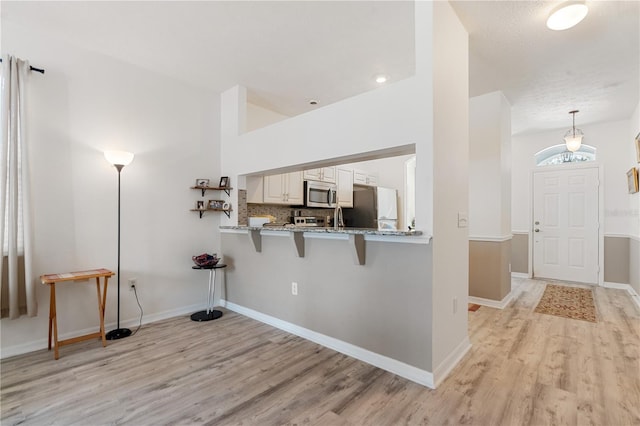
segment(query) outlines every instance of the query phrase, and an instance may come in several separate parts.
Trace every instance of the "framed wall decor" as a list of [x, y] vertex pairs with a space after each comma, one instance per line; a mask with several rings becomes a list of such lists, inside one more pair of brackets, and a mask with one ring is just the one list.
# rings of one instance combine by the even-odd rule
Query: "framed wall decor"
[[229, 186], [229, 178], [226, 176], [224, 176], [220, 178], [219, 187], [221, 188], [225, 188]]
[[204, 210], [205, 208], [204, 202], [203, 200], [200, 200], [196, 201], [196, 209], [199, 210]]
[[638, 169], [634, 167], [627, 172], [628, 193], [629, 192], [630, 194], [637, 193], [639, 190], [639, 180]]
[[640, 163], [640, 134], [639, 132], [635, 139], [636, 158], [637, 163]]
[[225, 202], [222, 200], [209, 200], [209, 208], [212, 209], [222, 209]]
[[196, 182], [196, 187], [203, 187], [205, 188], [209, 186], [210, 179], [197, 179]]

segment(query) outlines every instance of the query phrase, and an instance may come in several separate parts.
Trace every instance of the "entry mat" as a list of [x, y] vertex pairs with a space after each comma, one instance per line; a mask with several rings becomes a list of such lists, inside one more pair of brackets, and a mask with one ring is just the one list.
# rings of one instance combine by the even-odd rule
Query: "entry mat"
[[583, 288], [563, 286], [551, 284], [547, 284], [543, 295], [534, 312], [573, 319], [577, 319], [592, 322], [597, 322], [596, 317], [596, 312], [592, 290]]
[[468, 306], [468, 311], [473, 312], [477, 311], [481, 306], [482, 305], [471, 303], [469, 303]]

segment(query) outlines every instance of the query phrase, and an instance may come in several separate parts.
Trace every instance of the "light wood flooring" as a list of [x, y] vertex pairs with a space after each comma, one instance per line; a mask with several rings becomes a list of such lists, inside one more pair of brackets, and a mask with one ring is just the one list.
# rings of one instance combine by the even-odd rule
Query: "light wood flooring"
[[300, 425], [397, 425], [405, 424], [526, 425], [640, 425], [640, 315], [624, 290], [594, 288], [599, 322], [593, 323], [533, 313], [544, 288], [544, 281], [514, 280], [518, 284], [517, 298], [504, 311], [485, 307], [469, 314], [469, 332], [473, 348], [437, 390], [431, 390], [344, 355], [229, 311], [219, 320], [197, 324], [185, 316], [146, 325], [135, 336], [102, 347], [97, 340], [63, 347], [57, 362], [49, 351], [40, 351], [1, 361], [1, 425], [28, 424], [92, 425], [111, 424], [152, 425], [170, 424], [253, 425], [295, 424]]

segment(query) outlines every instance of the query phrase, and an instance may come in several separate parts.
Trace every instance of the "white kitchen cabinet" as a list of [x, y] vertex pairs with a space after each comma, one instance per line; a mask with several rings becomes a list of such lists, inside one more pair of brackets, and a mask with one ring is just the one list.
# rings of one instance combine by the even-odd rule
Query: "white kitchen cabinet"
[[263, 182], [263, 203], [269, 204], [300, 205], [304, 203], [303, 186], [303, 181], [302, 172], [294, 172], [290, 173], [277, 175], [265, 176]]
[[302, 205], [304, 202], [304, 191], [303, 174], [304, 173], [300, 172], [287, 173], [287, 177], [285, 180], [287, 192], [287, 204], [292, 205]]
[[338, 204], [342, 207], [353, 207], [353, 188], [354, 178], [353, 169], [344, 167], [336, 167], [337, 180], [336, 178], [337, 186], [337, 196]]
[[247, 203], [263, 203], [264, 201], [263, 176], [248, 176], [246, 179], [246, 185]]
[[336, 183], [336, 167], [325, 167], [319, 168], [305, 170], [303, 173], [304, 180], [309, 180], [325, 182], [330, 183]]
[[370, 172], [362, 170], [354, 169], [353, 174], [353, 183], [362, 185], [377, 186], [378, 184], [378, 177], [377, 173]]

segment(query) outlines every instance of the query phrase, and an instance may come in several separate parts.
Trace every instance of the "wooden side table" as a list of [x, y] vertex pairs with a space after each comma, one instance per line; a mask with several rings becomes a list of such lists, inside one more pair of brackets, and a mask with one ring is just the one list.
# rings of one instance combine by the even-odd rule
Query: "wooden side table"
[[221, 311], [213, 309], [214, 302], [216, 269], [226, 268], [227, 264], [215, 264], [217, 265], [204, 267], [196, 266], [192, 266], [192, 269], [196, 269], [209, 270], [209, 279], [207, 305], [207, 309], [205, 310], [196, 312], [191, 315], [191, 320], [196, 321], [210, 321], [222, 317], [223, 313]]
[[[108, 279], [116, 273], [106, 269], [102, 268], [100, 269], [54, 274], [47, 274], [40, 277], [43, 284], [50, 285], [50, 304], [49, 321], [48, 350], [51, 350], [53, 336], [54, 350], [54, 358], [59, 360], [59, 346], [70, 344], [95, 338], [101, 338], [103, 347], [106, 347], [106, 342], [104, 322], [105, 309]], [[89, 280], [95, 278], [96, 283], [98, 306], [98, 310], [100, 322], [100, 330], [97, 332], [60, 341], [58, 339], [55, 287], [56, 283], [68, 281], [80, 281]], [[100, 287], [100, 277], [104, 278], [102, 293]]]

